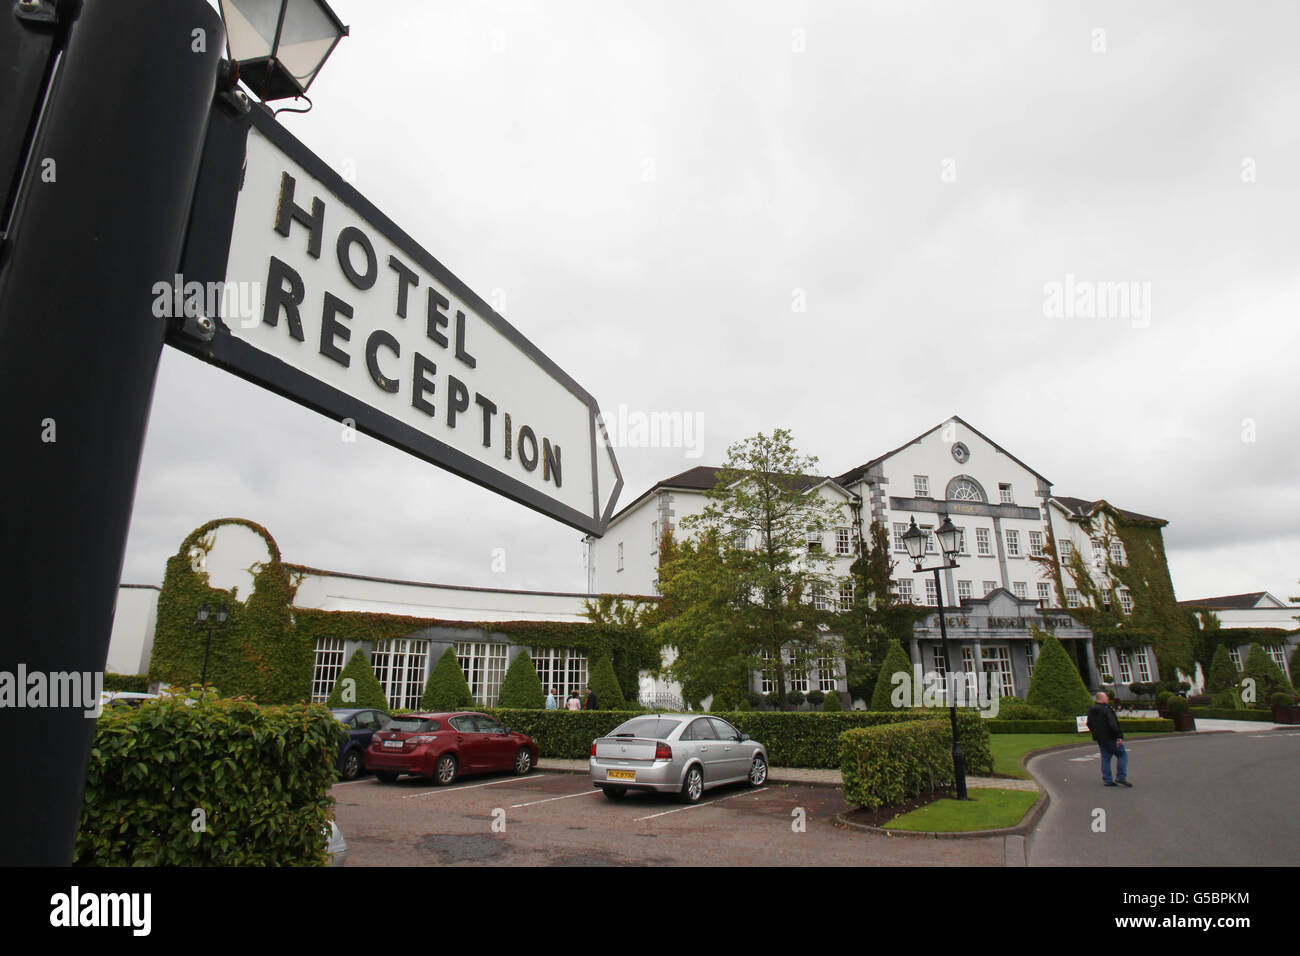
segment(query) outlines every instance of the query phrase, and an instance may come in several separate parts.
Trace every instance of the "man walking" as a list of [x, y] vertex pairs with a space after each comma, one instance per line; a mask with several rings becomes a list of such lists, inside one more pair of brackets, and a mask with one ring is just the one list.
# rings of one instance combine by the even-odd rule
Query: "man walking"
[[[1131, 788], [1132, 784], [1126, 780], [1128, 755], [1123, 742], [1123, 734], [1114, 711], [1109, 705], [1108, 695], [1103, 692], [1096, 695], [1096, 702], [1089, 710], [1087, 716], [1087, 726], [1100, 747], [1101, 771], [1104, 785], [1108, 787], [1119, 786]], [[1111, 756], [1116, 757], [1116, 771], [1113, 781], [1111, 771]]]

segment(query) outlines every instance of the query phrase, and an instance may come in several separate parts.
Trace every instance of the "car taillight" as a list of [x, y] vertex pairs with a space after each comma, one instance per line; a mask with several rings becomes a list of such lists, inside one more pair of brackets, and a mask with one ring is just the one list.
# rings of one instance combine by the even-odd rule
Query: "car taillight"
[[596, 747], [596, 743], [594, 740], [591, 745], [590, 752], [590, 756], [595, 757], [597, 754]]
[[655, 760], [661, 759], [672, 760], [672, 753], [671, 749], [667, 744], [659, 743], [656, 747], [654, 758]]
[[415, 745], [433, 742], [437, 740], [437, 735], [418, 735], [408, 738], [407, 739], [407, 743]]

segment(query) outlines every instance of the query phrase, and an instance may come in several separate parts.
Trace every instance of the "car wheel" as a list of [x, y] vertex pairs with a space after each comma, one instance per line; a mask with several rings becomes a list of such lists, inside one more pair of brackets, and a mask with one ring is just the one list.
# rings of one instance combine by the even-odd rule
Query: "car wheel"
[[458, 764], [456, 758], [451, 754], [443, 754], [436, 763], [433, 780], [438, 785], [449, 785], [456, 780], [458, 772]]
[[533, 769], [532, 753], [525, 747], [521, 747], [517, 753], [514, 762], [514, 773], [521, 776], [526, 775]]
[[763, 785], [767, 779], [768, 769], [765, 759], [760, 755], [756, 754], [754, 758], [748, 778], [750, 785], [756, 787]]
[[356, 750], [351, 750], [344, 757], [341, 775], [346, 780], [353, 780], [360, 776], [363, 768], [363, 762], [360, 752]]
[[394, 772], [380, 771], [376, 771], [375, 775], [378, 780], [383, 783], [392, 783], [396, 781], [399, 775]]
[[613, 801], [620, 801], [625, 798], [627, 792], [625, 788], [617, 787], [603, 787], [601, 788], [606, 799]]
[[697, 803], [701, 798], [703, 791], [703, 780], [701, 768], [697, 765], [691, 767], [687, 772], [681, 792], [681, 799], [687, 803]]

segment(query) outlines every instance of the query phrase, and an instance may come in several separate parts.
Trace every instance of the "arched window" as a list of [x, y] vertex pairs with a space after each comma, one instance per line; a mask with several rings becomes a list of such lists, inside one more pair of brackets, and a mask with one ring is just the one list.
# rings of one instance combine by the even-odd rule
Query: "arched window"
[[948, 483], [945, 494], [946, 500], [976, 502], [986, 502], [987, 498], [981, 485], [974, 479], [966, 475], [959, 475]]

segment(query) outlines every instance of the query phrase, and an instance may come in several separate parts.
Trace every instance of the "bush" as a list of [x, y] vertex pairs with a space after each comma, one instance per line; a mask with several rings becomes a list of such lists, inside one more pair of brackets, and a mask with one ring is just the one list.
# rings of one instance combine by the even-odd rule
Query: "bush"
[[1155, 682], [1134, 682], [1129, 685], [1129, 689], [1137, 698], [1153, 696], [1159, 687]]
[[1171, 714], [1180, 714], [1187, 713], [1190, 708], [1190, 702], [1184, 697], [1176, 695], [1172, 695], [1167, 699], [1165, 707], [1166, 711]]
[[819, 689], [812, 689], [807, 695], [807, 700], [811, 705], [818, 706], [824, 702], [825, 698], [824, 692]]
[[843, 709], [843, 703], [840, 695], [838, 691], [831, 691], [826, 693], [823, 706], [823, 712], [841, 712]]
[[1040, 708], [1034, 706], [1015, 696], [1006, 696], [999, 699], [997, 716], [993, 719], [1002, 720], [1036, 720], [1047, 719], [1049, 715], [1045, 714]]
[[1241, 676], [1243, 684], [1248, 679], [1255, 680], [1255, 701], [1249, 706], [1258, 707], [1265, 707], [1274, 693], [1282, 692], [1290, 693], [1294, 690], [1281, 670], [1262, 646], [1257, 643], [1251, 645]]
[[1231, 660], [1228, 648], [1225, 644], [1220, 644], [1214, 652], [1207, 677], [1206, 690], [1212, 695], [1220, 695], [1231, 691], [1237, 682], [1237, 671]]
[[1046, 715], [1063, 719], [1086, 713], [1090, 706], [1090, 697], [1079, 673], [1069, 654], [1056, 637], [1051, 636], [1044, 641], [1031, 679], [1026, 701]]
[[358, 649], [342, 670], [326, 701], [326, 706], [330, 708], [356, 707], [361, 708], [376, 708], [387, 711], [389, 706], [386, 696], [364, 652]]
[[759, 692], [752, 690], [748, 690], [745, 696], [750, 709], [755, 709], [761, 706], [764, 700], [763, 696]]
[[592, 671], [589, 681], [590, 687], [596, 698], [597, 710], [624, 710], [627, 705], [617, 679], [609, 656], [603, 654], [597, 661]]
[[556, 710], [533, 710], [502, 708], [483, 708], [482, 712], [490, 714], [510, 729], [531, 736], [537, 745], [540, 757], [563, 759], [588, 759], [592, 741], [606, 735], [622, 723], [644, 710], [615, 711], [609, 710], [578, 711]]
[[499, 695], [499, 706], [505, 708], [544, 709], [546, 695], [539, 676], [528, 652], [524, 650], [512, 662], [503, 679]]
[[[321, 705], [260, 706], [250, 702], [209, 697], [190, 704], [180, 695], [148, 701], [138, 708], [113, 708], [98, 718], [89, 762], [74, 862], [80, 865], [119, 866], [266, 866], [327, 864], [326, 834], [335, 803], [330, 790], [337, 778], [336, 761], [347, 730]], [[196, 808], [205, 811], [204, 829], [193, 830]]]
[[430, 711], [447, 711], [474, 708], [475, 701], [457, 657], [454, 648], [449, 647], [440, 658], [428, 677], [421, 703], [422, 710]]
[[901, 724], [876, 726], [847, 730], [840, 737], [839, 752], [844, 798], [847, 804], [872, 809], [900, 804], [917, 795], [951, 783], [955, 780], [949, 729], [942, 720], [933, 719]]
[[1256, 710], [1211, 707], [1206, 708], [1194, 707], [1188, 711], [1196, 718], [1272, 722], [1271, 710], [1255, 709]]
[[[1087, 733], [1078, 733], [1075, 720], [1033, 720], [1013, 721], [987, 720], [989, 732], [993, 734], [1057, 734], [1076, 733], [1081, 740], [1086, 741], [1091, 739]], [[1173, 720], [1161, 718], [1128, 718], [1121, 721], [1121, 727], [1125, 733], [1173, 733]]]
[[103, 691], [108, 692], [122, 692], [147, 693], [150, 681], [148, 675], [127, 675], [105, 672], [103, 676]]
[[900, 641], [895, 639], [890, 641], [887, 653], [881, 666], [877, 682], [868, 709], [874, 712], [885, 712], [895, 709], [892, 702], [892, 696], [895, 685], [892, 679], [893, 674], [901, 672], [907, 675], [909, 681], [912, 681], [913, 669], [912, 664]]
[[1174, 694], [1166, 689], [1158, 692], [1155, 698], [1158, 709], [1164, 709], [1167, 702]]
[[1272, 706], [1276, 707], [1287, 708], [1296, 706], [1297, 699], [1295, 695], [1284, 692], [1277, 692], [1272, 695], [1271, 702]]
[[792, 706], [797, 707], [805, 702], [805, 696], [801, 691], [793, 690], [787, 694], [787, 703]]

